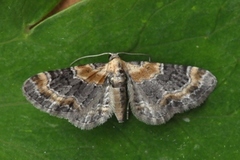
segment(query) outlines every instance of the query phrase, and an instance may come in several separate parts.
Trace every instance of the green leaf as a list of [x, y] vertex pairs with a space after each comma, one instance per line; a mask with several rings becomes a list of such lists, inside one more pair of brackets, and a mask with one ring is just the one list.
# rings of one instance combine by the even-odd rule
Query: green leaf
[[[9, 0], [0, 4], [0, 94], [0, 128], [0, 159], [134, 159], [225, 159], [239, 159], [240, 142], [239, 137], [240, 129], [239, 90], [240, 69], [239, 65], [240, 51], [240, 2], [236, 0], [214, 0], [210, 1], [204, 0], [187, 1], [181, 0], [154, 0], [150, 1], [128, 0], [103, 1], [95, 0], [85, 0], [44, 20], [32, 29], [28, 28], [46, 15], [59, 1], [44, 1], [17, 1]], [[209, 70], [218, 78], [218, 85], [207, 101], [198, 108], [182, 114], [178, 114], [166, 124], [158, 126], [151, 126], [138, 121], [131, 113], [129, 120], [120, 125], [114, 116], [104, 124], [90, 131], [83, 131], [73, 126], [65, 120], [50, 116], [34, 108], [24, 97], [21, 90], [23, 82], [29, 77], [39, 72], [69, 67], [71, 62], [81, 56], [109, 52], [137, 52], [151, 54], [152, 61], [197, 66]], [[108, 62], [108, 57], [81, 59], [80, 64], [95, 62]], [[127, 61], [133, 60], [137, 61], [148, 60], [144, 57], [125, 56], [121, 58]]]

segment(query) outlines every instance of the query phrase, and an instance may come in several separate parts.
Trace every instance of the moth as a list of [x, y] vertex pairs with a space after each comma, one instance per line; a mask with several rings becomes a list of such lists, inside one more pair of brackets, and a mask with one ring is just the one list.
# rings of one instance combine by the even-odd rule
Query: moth
[[122, 123], [128, 116], [128, 106], [130, 106], [132, 112], [135, 117], [146, 124], [155, 125], [163, 124], [172, 118], [175, 114], [184, 112], [199, 106], [208, 96], [213, 90], [217, 83], [216, 77], [208, 71], [197, 67], [171, 64], [155, 63], [146, 61], [126, 62], [119, 57], [119, 53], [104, 53], [100, 55], [109, 54], [109, 63], [95, 63], [76, 66], [68, 68], [51, 71], [43, 72], [31, 77], [25, 81], [22, 90], [27, 99], [37, 108], [52, 115], [66, 119], [77, 127], [88, 130], [106, 122], [114, 113], [119, 123]]

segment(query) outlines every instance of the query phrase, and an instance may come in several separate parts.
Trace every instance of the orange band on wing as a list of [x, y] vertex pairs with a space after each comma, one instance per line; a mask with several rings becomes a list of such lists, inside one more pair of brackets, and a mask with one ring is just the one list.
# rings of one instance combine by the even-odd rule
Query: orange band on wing
[[79, 108], [79, 106], [76, 102], [74, 98], [70, 97], [67, 97], [61, 96], [55, 93], [51, 90], [49, 89], [47, 83], [48, 85], [48, 79], [46, 75], [44, 74], [46, 73], [39, 73], [39, 74], [33, 77], [32, 76], [32, 81], [36, 84], [37, 88], [42, 95], [44, 95], [53, 101], [60, 105], [68, 105], [73, 104], [74, 108]]
[[183, 96], [188, 95], [193, 91], [197, 89], [198, 88], [199, 88], [200, 83], [198, 82], [201, 82], [202, 75], [206, 74], [205, 73], [205, 71], [200, 69], [196, 67], [192, 67], [189, 73], [189, 74], [191, 78], [191, 82], [182, 90], [178, 92], [167, 94], [164, 96], [163, 95], [163, 99], [160, 102], [161, 105], [163, 106], [167, 104], [169, 100], [180, 100]]
[[157, 74], [160, 74], [160, 63], [154, 63], [144, 62], [143, 65], [139, 66], [140, 65], [135, 65], [128, 63], [126, 63], [129, 75], [131, 76], [132, 80], [136, 82], [140, 82], [144, 80], [148, 80], [152, 78]]
[[78, 78], [83, 80], [89, 83], [92, 83], [102, 85], [104, 83], [107, 76], [106, 73], [105, 67], [106, 66], [95, 69], [92, 68], [91, 65], [86, 65], [82, 66], [75, 66], [74, 68], [76, 71]]

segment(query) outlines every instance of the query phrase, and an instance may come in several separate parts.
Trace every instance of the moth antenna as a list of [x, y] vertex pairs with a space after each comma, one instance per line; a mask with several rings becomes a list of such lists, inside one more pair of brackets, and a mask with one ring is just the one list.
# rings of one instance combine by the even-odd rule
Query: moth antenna
[[97, 57], [105, 55], [112, 55], [116, 54], [116, 55], [120, 54], [131, 55], [138, 56], [136, 55], [148, 56], [149, 60], [149, 62], [151, 62], [151, 58], [148, 54], [140, 53], [132, 53], [122, 52], [114, 53], [106, 52], [104, 53], [92, 55], [89, 55], [78, 58], [71, 63], [70, 65], [72, 65], [78, 61], [82, 59], [89, 58]]
[[113, 53], [107, 52], [104, 53], [92, 55], [89, 55], [81, 57], [73, 61], [70, 65], [72, 65], [78, 61], [82, 59], [89, 58], [97, 57], [105, 55], [110, 55]]

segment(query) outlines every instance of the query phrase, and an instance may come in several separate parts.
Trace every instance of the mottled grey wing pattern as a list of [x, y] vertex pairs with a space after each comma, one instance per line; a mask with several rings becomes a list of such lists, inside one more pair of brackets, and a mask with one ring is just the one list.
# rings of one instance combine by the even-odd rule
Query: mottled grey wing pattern
[[[68, 119], [72, 123], [77, 127], [84, 129], [90, 129], [105, 122], [113, 114], [113, 110], [109, 107], [108, 86], [108, 82], [104, 79], [100, 79], [98, 82], [102, 85], [98, 85], [95, 83], [90, 83], [91, 79], [98, 78], [98, 72], [104, 72], [101, 67], [106, 64], [89, 64], [91, 65], [80, 66], [59, 70], [40, 73], [26, 80], [23, 86], [23, 91], [28, 100], [32, 103], [38, 108], [52, 115]], [[84, 72], [90, 73], [87, 76]], [[81, 76], [86, 79], [84, 80], [80, 78]], [[88, 83], [85, 82], [89, 79]]]
[[[215, 87], [217, 82], [216, 78], [208, 71], [196, 67], [177, 65], [156, 63], [140, 62], [139, 63], [133, 62], [128, 63], [129, 76], [128, 81], [128, 92], [129, 100], [132, 112], [138, 119], [148, 124], [156, 125], [164, 123], [170, 119], [174, 114], [183, 112], [196, 107], [200, 105], [207, 97], [212, 91]], [[136, 68], [132, 71], [131, 68]], [[153, 73], [154, 71], [154, 75], [149, 73]]]
[[23, 86], [23, 91], [28, 100], [36, 107], [52, 115], [68, 119], [74, 125], [82, 129], [91, 129], [103, 123], [114, 114], [115, 114], [119, 122], [123, 122], [126, 112], [127, 95], [128, 96], [132, 112], [137, 118], [145, 123], [155, 125], [164, 123], [177, 113], [181, 113], [198, 106], [205, 100], [215, 87], [217, 82], [216, 78], [208, 71], [196, 67], [146, 62], [126, 62], [120, 59], [117, 53], [104, 53], [100, 55], [110, 54], [109, 63], [105, 64], [90, 64], [53, 71], [45, 72], [40, 73], [26, 80]]

